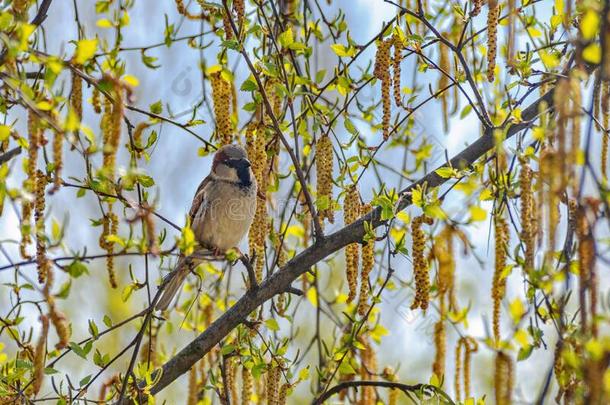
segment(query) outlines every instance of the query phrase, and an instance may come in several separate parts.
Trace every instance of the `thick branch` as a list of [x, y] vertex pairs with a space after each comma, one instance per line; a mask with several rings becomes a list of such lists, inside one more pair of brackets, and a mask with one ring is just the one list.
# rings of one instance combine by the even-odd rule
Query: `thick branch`
[[[364, 222], [370, 222], [375, 229], [386, 222], [380, 219], [381, 208], [377, 208], [367, 215], [310, 246], [292, 259], [282, 268], [262, 283], [258, 289], [248, 291], [238, 302], [215, 321], [207, 329], [175, 356], [162, 366], [162, 375], [159, 381], [151, 390], [152, 395], [158, 393], [187, 371], [236, 327], [245, 321], [250, 313], [275, 295], [288, 290], [291, 283], [317, 263], [351, 243], [361, 242], [365, 234]], [[439, 167], [467, 168], [495, 146], [493, 130], [489, 129], [480, 138], [457, 155], [449, 163]], [[522, 114], [523, 122], [511, 125], [507, 130], [506, 140], [529, 126], [538, 115], [539, 108], [544, 104], [551, 106], [553, 99], [553, 89], [526, 108]], [[442, 185], [448, 179], [431, 172], [401, 192], [402, 197], [397, 204], [397, 210], [401, 210], [412, 204], [409, 192], [417, 186], [426, 184], [428, 189]], [[127, 404], [128, 400], [121, 402]]]
[[376, 381], [362, 380], [360, 381], [348, 381], [338, 384], [327, 391], [321, 396], [312, 402], [312, 405], [321, 405], [328, 399], [334, 395], [346, 389], [354, 387], [363, 387], [368, 386], [388, 388], [401, 390], [406, 393], [430, 392], [442, 397], [449, 404], [454, 404], [450, 397], [444, 392], [435, 386], [424, 384], [407, 385], [402, 383], [386, 381]]
[[21, 147], [16, 147], [0, 155], [0, 165], [5, 163], [12, 159], [14, 157], [18, 155], [21, 151]]

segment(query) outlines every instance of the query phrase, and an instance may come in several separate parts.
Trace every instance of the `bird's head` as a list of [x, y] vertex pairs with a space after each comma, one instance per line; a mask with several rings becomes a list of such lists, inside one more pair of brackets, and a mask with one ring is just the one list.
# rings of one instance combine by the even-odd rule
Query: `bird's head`
[[230, 144], [222, 147], [215, 154], [212, 167], [212, 172], [218, 179], [236, 183], [240, 185], [248, 187], [252, 184], [253, 174], [250, 166], [252, 165], [248, 159], [247, 153], [242, 146], [234, 144]]

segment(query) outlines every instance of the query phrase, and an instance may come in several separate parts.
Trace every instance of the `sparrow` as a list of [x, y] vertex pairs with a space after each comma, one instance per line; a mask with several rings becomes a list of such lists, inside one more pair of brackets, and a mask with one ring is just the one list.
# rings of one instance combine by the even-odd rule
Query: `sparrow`
[[[248, 232], [254, 218], [256, 207], [257, 185], [246, 150], [238, 145], [230, 144], [222, 147], [215, 153], [210, 174], [201, 182], [195, 194], [189, 213], [190, 223], [196, 239], [200, 247], [211, 250], [217, 255], [237, 246]], [[194, 261], [187, 257], [181, 256], [174, 270], [168, 274], [162, 283], [165, 287], [155, 309], [166, 310], [187, 276], [193, 267]]]

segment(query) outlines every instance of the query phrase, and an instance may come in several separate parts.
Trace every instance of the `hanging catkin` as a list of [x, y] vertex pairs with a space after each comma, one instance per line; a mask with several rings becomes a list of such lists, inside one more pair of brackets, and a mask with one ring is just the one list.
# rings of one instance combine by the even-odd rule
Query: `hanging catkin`
[[425, 311], [429, 303], [429, 291], [430, 287], [428, 261], [425, 259], [424, 253], [426, 238], [424, 231], [421, 228], [423, 223], [430, 225], [433, 223], [432, 218], [425, 216], [420, 216], [413, 219], [411, 226], [412, 232], [412, 251], [413, 269], [416, 287], [416, 295], [410, 309], [420, 308]]
[[45, 207], [45, 190], [47, 182], [46, 176], [40, 169], [36, 173], [35, 206], [34, 210], [36, 234], [36, 257], [39, 283], [44, 283], [46, 279], [49, 268], [49, 262], [47, 258], [44, 215]]
[[33, 364], [32, 390], [33, 394], [37, 394], [41, 388], [44, 376], [46, 353], [46, 342], [48, 334], [49, 324], [48, 318], [42, 314], [40, 318], [42, 325], [41, 333], [36, 345]]
[[[369, 308], [369, 298], [370, 292], [369, 277], [374, 265], [374, 252], [375, 240], [372, 236], [370, 240], [365, 241], [361, 249], [362, 251], [362, 267], [360, 281], [360, 292], [358, 306], [358, 313], [361, 317], [365, 315]], [[372, 208], [370, 204], [364, 204], [361, 208], [361, 215], [363, 216], [369, 213]]]
[[495, 359], [494, 380], [495, 397], [497, 405], [510, 405], [512, 401], [513, 371], [513, 364], [511, 358], [503, 352], [498, 352]]
[[263, 274], [264, 261], [265, 257], [265, 240], [267, 235], [268, 225], [266, 206], [266, 194], [268, 180], [267, 165], [267, 154], [265, 148], [265, 128], [263, 123], [251, 123], [246, 130], [246, 149], [252, 165], [252, 169], [258, 186], [259, 192], [256, 199], [256, 208], [253, 223], [249, 231], [249, 247], [251, 257], [255, 258], [254, 269], [257, 282], [261, 282]]
[[213, 106], [215, 115], [217, 135], [222, 145], [231, 144], [233, 137], [233, 128], [231, 120], [231, 113], [232, 97], [231, 84], [224, 76], [221, 71], [211, 73], [210, 77], [212, 89]]
[[506, 278], [504, 274], [504, 270], [506, 266], [507, 254], [507, 244], [509, 236], [508, 224], [501, 211], [496, 213], [494, 218], [495, 234], [495, 267], [492, 288], [493, 312], [493, 331], [494, 341], [497, 345], [500, 341], [500, 304], [505, 294]]
[[[36, 170], [38, 157], [38, 152], [42, 139], [42, 125], [38, 116], [32, 110], [28, 110], [28, 156], [26, 170], [26, 178], [23, 184], [24, 190], [31, 194], [35, 193], [37, 181], [37, 174]], [[32, 205], [31, 200], [23, 198], [22, 203], [22, 219], [21, 230], [22, 236], [20, 244], [20, 250], [22, 258], [30, 258], [26, 251], [27, 246], [31, 241], [31, 227]]]
[[532, 171], [528, 163], [523, 158], [521, 161], [522, 165], [519, 177], [521, 192], [521, 222], [522, 226], [521, 237], [525, 246], [524, 271], [529, 274], [534, 268], [535, 242], [534, 215], [534, 200], [532, 186]]
[[489, 0], [488, 3], [487, 29], [488, 33], [487, 48], [487, 78], [490, 83], [494, 81], [496, 63], [497, 43], [497, 30], [500, 8], [497, 0]]
[[332, 207], [333, 201], [332, 201], [333, 157], [333, 151], [331, 142], [329, 136], [323, 135], [317, 140], [315, 154], [317, 182], [317, 196], [318, 202], [323, 201], [322, 208], [317, 209], [321, 223], [323, 223], [324, 219], [328, 219], [330, 223], [334, 223], [334, 212]]
[[[356, 243], [352, 243], [345, 247], [346, 275], [349, 291], [347, 302], [351, 302], [356, 296], [357, 290], [360, 249], [360, 244]], [[344, 221], [346, 225], [348, 225], [355, 221], [359, 216], [361, 211], [361, 205], [360, 196], [357, 187], [354, 185], [349, 187], [345, 194], [344, 207]]]
[[374, 76], [381, 81], [381, 96], [383, 112], [382, 124], [383, 136], [384, 140], [388, 140], [390, 132], [391, 104], [390, 94], [391, 78], [389, 68], [390, 70], [390, 49], [392, 42], [390, 38], [386, 40], [381, 40], [378, 44], [374, 69]]

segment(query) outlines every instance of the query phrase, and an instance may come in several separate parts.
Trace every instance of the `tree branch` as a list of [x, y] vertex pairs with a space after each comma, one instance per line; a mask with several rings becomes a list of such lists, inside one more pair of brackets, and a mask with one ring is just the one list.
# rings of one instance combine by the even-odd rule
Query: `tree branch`
[[[378, 207], [370, 213], [312, 245], [290, 260], [281, 270], [276, 272], [262, 283], [258, 289], [250, 290], [239, 299], [236, 304], [222, 315], [188, 345], [162, 366], [162, 374], [157, 384], [150, 389], [151, 394], [158, 393], [187, 371], [235, 328], [246, 320], [249, 314], [275, 295], [288, 290], [291, 283], [317, 263], [351, 243], [361, 242], [365, 234], [364, 222], [369, 222], [374, 229], [387, 222], [380, 219], [381, 209]], [[440, 168], [448, 166], [459, 169], [466, 169], [494, 147], [494, 134], [492, 129], [488, 129], [482, 136]], [[552, 108], [554, 88], [526, 108], [522, 113], [522, 122], [510, 125], [506, 133], [507, 140], [522, 130], [528, 128], [538, 116], [540, 107], [546, 105]], [[416, 187], [426, 185], [428, 190], [441, 185], [449, 179], [440, 176], [434, 171], [426, 175], [417, 182], [401, 191], [401, 197], [396, 205], [396, 211], [403, 210], [411, 204], [410, 191]], [[130, 400], [124, 399], [120, 404], [129, 404]]]
[[360, 381], [349, 381], [343, 382], [331, 388], [318, 398], [312, 402], [312, 405], [321, 405], [328, 399], [334, 395], [346, 389], [354, 387], [360, 387], [371, 386], [398, 389], [406, 393], [415, 393], [428, 391], [440, 396], [449, 404], [455, 404], [447, 394], [439, 388], [432, 385], [424, 384], [407, 385], [402, 383], [386, 381], [376, 381], [362, 380]]
[[0, 155], [0, 165], [5, 163], [12, 159], [14, 157], [18, 155], [21, 151], [21, 147], [16, 147]]

